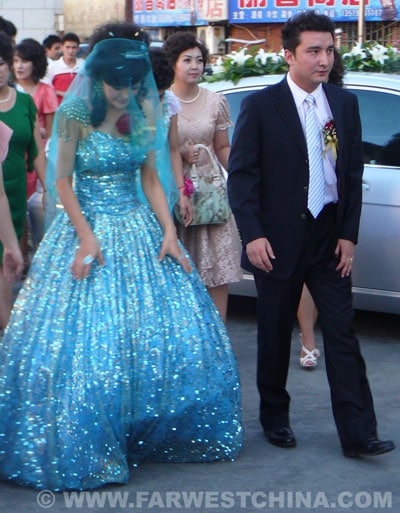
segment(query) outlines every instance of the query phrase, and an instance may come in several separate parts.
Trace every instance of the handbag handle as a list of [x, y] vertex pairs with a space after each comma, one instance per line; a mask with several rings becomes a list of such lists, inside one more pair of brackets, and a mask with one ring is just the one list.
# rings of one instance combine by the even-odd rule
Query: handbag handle
[[[201, 143], [198, 143], [193, 146], [194, 151], [195, 150], [201, 150], [199, 149], [205, 150], [208, 156], [211, 163], [213, 174], [213, 178], [217, 176], [221, 177], [225, 180], [221, 167], [219, 163], [214, 156], [210, 150], [207, 146]], [[192, 163], [191, 174], [195, 179], [197, 178], [196, 165]]]

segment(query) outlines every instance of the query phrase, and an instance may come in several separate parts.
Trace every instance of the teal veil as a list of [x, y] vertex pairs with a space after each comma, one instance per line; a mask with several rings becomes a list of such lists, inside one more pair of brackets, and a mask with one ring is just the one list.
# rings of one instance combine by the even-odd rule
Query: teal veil
[[[49, 147], [46, 175], [47, 198], [46, 205], [46, 229], [60, 210], [56, 187], [57, 179], [64, 176], [73, 176], [75, 171], [74, 166], [67, 166], [60, 157], [59, 146], [61, 141], [65, 144], [71, 144], [73, 148], [93, 130], [100, 130], [107, 111], [107, 104], [103, 91], [104, 82], [115, 89], [129, 88], [129, 100], [117, 124], [119, 134], [129, 145], [133, 156], [141, 161], [148, 152], [157, 151], [157, 170], [170, 206], [177, 200], [177, 189], [173, 177], [168, 150], [168, 125], [163, 116], [157, 88], [154, 79], [147, 45], [143, 42], [125, 39], [111, 38], [97, 43], [71, 85], [55, 116]], [[139, 197], [143, 202], [147, 201], [143, 191], [139, 190]]]

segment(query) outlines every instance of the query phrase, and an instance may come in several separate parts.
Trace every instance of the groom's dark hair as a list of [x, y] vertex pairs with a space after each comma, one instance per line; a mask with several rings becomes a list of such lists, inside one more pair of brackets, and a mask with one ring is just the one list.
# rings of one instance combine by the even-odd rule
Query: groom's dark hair
[[300, 38], [302, 33], [307, 31], [320, 32], [330, 32], [334, 41], [335, 34], [335, 26], [331, 19], [325, 15], [317, 14], [314, 10], [303, 12], [298, 14], [288, 20], [283, 27], [281, 32], [282, 44], [283, 48], [295, 53], [296, 48], [300, 43]]

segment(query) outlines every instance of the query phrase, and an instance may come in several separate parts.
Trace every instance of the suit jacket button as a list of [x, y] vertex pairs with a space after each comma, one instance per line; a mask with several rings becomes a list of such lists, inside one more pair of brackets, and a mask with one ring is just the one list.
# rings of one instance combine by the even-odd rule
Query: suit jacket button
[[307, 216], [305, 213], [301, 213], [303, 214], [300, 214], [300, 216], [302, 220], [306, 220]]
[[303, 187], [304, 192], [308, 193], [308, 187], [306, 186]]

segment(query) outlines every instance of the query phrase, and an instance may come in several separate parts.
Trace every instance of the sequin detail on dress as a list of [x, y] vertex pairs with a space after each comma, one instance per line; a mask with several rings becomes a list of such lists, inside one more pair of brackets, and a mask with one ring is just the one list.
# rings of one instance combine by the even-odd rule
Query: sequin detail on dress
[[115, 482], [124, 483], [129, 479], [129, 467], [143, 461], [166, 462], [202, 462], [234, 459], [240, 450], [242, 439], [239, 380], [236, 362], [226, 330], [196, 271], [187, 275], [174, 259], [168, 257], [161, 263], [157, 260], [163, 234], [153, 211], [137, 199], [136, 178], [139, 162], [133, 162], [127, 143], [103, 133], [93, 132], [79, 143], [75, 189], [83, 210], [100, 243], [106, 263], [104, 268], [94, 263], [89, 278], [78, 282], [73, 279], [70, 268], [78, 242], [73, 226], [64, 212], [55, 219], [42, 242], [32, 264], [30, 273], [16, 302], [8, 329], [4, 333], [0, 355], [0, 478], [40, 489], [88, 489]]

